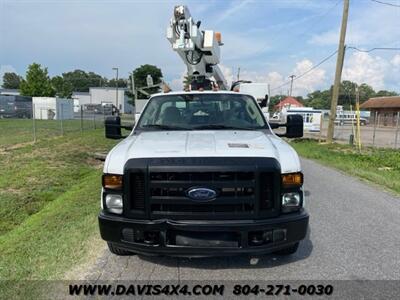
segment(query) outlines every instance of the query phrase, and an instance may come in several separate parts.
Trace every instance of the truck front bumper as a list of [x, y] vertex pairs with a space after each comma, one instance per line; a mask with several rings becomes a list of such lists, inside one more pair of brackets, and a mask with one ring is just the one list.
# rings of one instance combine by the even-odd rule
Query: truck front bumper
[[100, 232], [102, 238], [120, 248], [144, 255], [162, 255], [188, 257], [222, 256], [240, 254], [265, 254], [289, 247], [305, 238], [307, 232], [309, 216], [303, 209], [302, 211], [264, 220], [225, 220], [221, 221], [185, 220], [172, 220], [164, 219], [151, 221], [147, 220], [130, 219], [104, 212], [100, 213], [99, 218]]

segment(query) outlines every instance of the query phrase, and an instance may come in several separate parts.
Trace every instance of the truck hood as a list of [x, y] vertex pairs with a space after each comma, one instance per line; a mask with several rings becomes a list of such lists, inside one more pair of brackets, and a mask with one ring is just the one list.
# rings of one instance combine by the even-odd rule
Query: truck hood
[[123, 169], [126, 161], [132, 158], [187, 157], [268, 157], [277, 159], [280, 162], [282, 173], [286, 173], [300, 171], [300, 163], [297, 153], [284, 141], [273, 134], [257, 131], [205, 130], [200, 131], [162, 131], [142, 132], [136, 135], [131, 135], [122, 141], [111, 150], [106, 159], [104, 167], [104, 173], [123, 174]]

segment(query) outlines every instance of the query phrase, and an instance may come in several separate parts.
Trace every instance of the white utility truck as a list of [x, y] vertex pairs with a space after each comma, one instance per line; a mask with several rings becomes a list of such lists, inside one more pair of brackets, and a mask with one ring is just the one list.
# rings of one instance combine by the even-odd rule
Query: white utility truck
[[291, 138], [303, 136], [303, 121], [301, 116], [288, 114], [286, 124], [268, 124], [254, 96], [241, 92], [229, 91], [225, 80], [218, 66], [221, 42], [220, 35], [212, 31], [201, 31], [185, 6], [176, 6], [167, 33], [167, 38], [188, 68], [188, 74], [194, 76], [190, 91], [160, 93], [152, 96], [134, 126], [122, 126], [119, 116], [107, 118], [105, 124], [106, 138], [122, 139], [121, 128], [132, 130], [130, 134], [111, 150], [106, 159], [102, 178], [101, 209], [99, 217], [100, 232], [103, 239], [107, 241], [110, 251], [118, 255], [141, 254], [197, 257], [239, 254], [243, 253], [256, 254], [268, 253], [291, 254], [297, 250], [299, 243], [306, 235], [309, 217], [304, 208], [303, 177], [298, 156], [294, 149], [271, 130], [280, 127], [286, 127], [286, 133], [279, 135]]

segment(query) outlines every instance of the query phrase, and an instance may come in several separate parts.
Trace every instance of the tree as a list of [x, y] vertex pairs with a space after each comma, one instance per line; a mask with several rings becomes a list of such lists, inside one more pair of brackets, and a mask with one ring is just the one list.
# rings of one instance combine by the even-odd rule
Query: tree
[[71, 98], [73, 90], [73, 88], [72, 84], [68, 81], [67, 81], [62, 77], [60, 76], [56, 76], [52, 78], [51, 81], [52, 86], [56, 92], [56, 96], [63, 98]]
[[327, 90], [322, 91], [318, 90], [308, 94], [306, 99], [304, 100], [304, 104], [307, 106], [312, 107], [318, 109], [325, 109], [329, 108], [330, 104], [331, 94], [331, 89]]
[[[135, 84], [135, 88], [142, 87], [146, 87], [147, 85], [147, 80], [146, 82], [147, 75], [151, 75], [153, 79], [153, 84], [157, 84], [161, 83], [162, 74], [161, 69], [153, 65], [145, 64], [135, 69], [133, 72]], [[160, 91], [160, 87], [156, 87], [145, 90], [147, 91], [151, 94], [156, 93]], [[138, 98], [147, 98], [149, 97], [139, 92], [138, 93]]]
[[379, 91], [375, 94], [375, 97], [393, 96], [398, 96], [399, 94], [393, 91], [381, 90]]
[[[127, 79], [121, 78], [119, 78], [118, 81], [118, 87], [122, 88], [126, 88], [127, 86]], [[114, 87], [115, 89], [116, 85], [116, 80], [114, 79], [110, 79], [112, 80], [107, 81], [107, 86], [110, 87]]]
[[369, 99], [373, 97], [375, 97], [376, 93], [372, 87], [365, 83], [363, 83], [358, 87], [360, 98], [360, 103], [362, 103]]
[[26, 80], [23, 80], [20, 85], [21, 95], [36, 97], [51, 97], [55, 96], [55, 91], [53, 88], [49, 78], [47, 68], [42, 68], [40, 64], [34, 63], [29, 66], [26, 75]]
[[354, 106], [356, 98], [356, 92], [357, 84], [351, 81], [345, 80], [341, 82], [340, 87], [339, 93], [338, 104], [339, 105], [347, 106], [349, 108], [351, 104], [352, 105], [354, 109]]
[[184, 90], [188, 90], [190, 85], [191, 85], [193, 79], [193, 75], [187, 75], [185, 76], [184, 77], [183, 84]]
[[76, 70], [68, 72], [62, 74], [63, 79], [71, 85], [73, 91], [82, 92], [88, 92], [90, 87], [99, 87], [107, 85], [107, 79], [102, 77], [102, 76], [93, 72], [86, 72], [82, 70], [76, 69]]
[[287, 96], [281, 95], [275, 95], [269, 98], [269, 111], [273, 111], [274, 110], [274, 106], [277, 104]]
[[17, 74], [13, 72], [5, 72], [3, 76], [3, 82], [2, 87], [6, 89], [18, 89], [20, 88], [20, 84], [22, 80], [22, 77]]

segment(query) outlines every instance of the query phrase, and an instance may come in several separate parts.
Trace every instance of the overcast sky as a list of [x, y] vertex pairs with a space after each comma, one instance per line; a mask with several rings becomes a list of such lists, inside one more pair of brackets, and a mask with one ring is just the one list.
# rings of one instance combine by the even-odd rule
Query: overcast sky
[[[195, 20], [202, 20], [201, 28], [221, 31], [224, 44], [222, 51], [222, 68], [228, 80], [241, 68], [241, 78], [270, 83], [274, 93], [287, 92], [288, 86], [277, 89], [291, 74], [300, 75], [336, 50], [343, 5], [343, 0], [300, 0], [188, 1], [72, 1], [22, 1], [0, 0], [0, 74], [12, 70], [23, 76], [28, 65], [37, 62], [47, 67], [51, 76], [79, 68], [88, 71], [93, 71], [109, 78], [115, 76], [112, 67], [120, 67], [120, 76], [127, 77], [129, 72], [142, 64], [154, 64], [162, 69], [165, 80], [175, 88], [180, 88], [185, 67], [164, 36], [175, 4], [187, 4]], [[377, 47], [400, 47], [400, 8], [381, 4], [368, 0], [351, 0], [346, 45], [366, 49]], [[362, 53], [349, 49], [346, 55], [343, 77], [361, 83], [365, 82], [377, 89], [386, 89], [400, 91], [400, 51], [377, 51]], [[294, 94], [304, 95], [313, 90], [327, 88], [332, 85], [336, 55], [301, 79], [294, 82]], [[389, 3], [400, 5], [400, 0], [384, 0]]]

